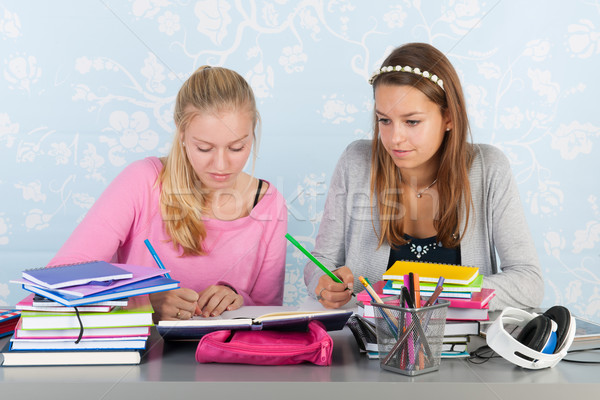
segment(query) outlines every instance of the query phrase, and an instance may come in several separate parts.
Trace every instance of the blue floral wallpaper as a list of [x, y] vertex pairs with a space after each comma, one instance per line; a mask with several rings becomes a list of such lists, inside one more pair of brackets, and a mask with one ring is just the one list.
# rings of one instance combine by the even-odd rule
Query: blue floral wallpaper
[[[309, 249], [313, 248], [330, 177], [339, 154], [352, 140], [371, 137], [372, 91], [366, 80], [392, 48], [411, 41], [429, 42], [444, 52], [454, 64], [463, 82], [474, 141], [494, 144], [509, 156], [547, 282], [544, 305], [563, 304], [581, 316], [600, 322], [600, 198], [599, 170], [600, 120], [597, 101], [600, 90], [600, 2], [544, 0], [435, 1], [281, 0], [259, 1], [94, 0], [26, 1], [5, 0], [0, 3], [0, 305], [14, 305], [25, 293], [9, 280], [18, 277], [22, 269], [46, 265], [105, 187], [128, 163], [148, 155], [166, 155], [173, 133], [172, 110], [177, 89], [192, 71], [204, 64], [227, 66], [241, 73], [254, 87], [263, 121], [257, 175], [272, 182], [285, 196], [289, 209], [289, 231]], [[302, 274], [305, 256], [288, 246], [285, 302], [291, 305], [300, 303], [306, 294]]]

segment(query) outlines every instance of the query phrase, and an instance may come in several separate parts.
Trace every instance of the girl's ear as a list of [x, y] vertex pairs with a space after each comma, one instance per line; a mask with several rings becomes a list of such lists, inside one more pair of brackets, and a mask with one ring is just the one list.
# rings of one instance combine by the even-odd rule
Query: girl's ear
[[444, 114], [445, 124], [445, 131], [449, 131], [453, 129], [453, 124], [448, 111], [447, 110]]

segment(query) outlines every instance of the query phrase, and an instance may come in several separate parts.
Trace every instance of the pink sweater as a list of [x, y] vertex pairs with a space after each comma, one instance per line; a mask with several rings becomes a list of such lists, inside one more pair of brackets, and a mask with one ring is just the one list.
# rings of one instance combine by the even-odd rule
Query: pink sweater
[[165, 232], [159, 205], [159, 188], [154, 186], [159, 173], [164, 166], [156, 156], [134, 162], [123, 170], [106, 189], [49, 264], [53, 265], [91, 260], [101, 260], [145, 266], [158, 267], [144, 243], [144, 239], [149, 239], [172, 278], [181, 281], [180, 286], [200, 291], [212, 284], [228, 284], [244, 297], [244, 305], [281, 305], [283, 300], [286, 249], [287, 211], [283, 197], [270, 183], [264, 196], [247, 217], [231, 221], [209, 219], [205, 220], [207, 236], [204, 242], [205, 256], [180, 256], [180, 252], [176, 251]]

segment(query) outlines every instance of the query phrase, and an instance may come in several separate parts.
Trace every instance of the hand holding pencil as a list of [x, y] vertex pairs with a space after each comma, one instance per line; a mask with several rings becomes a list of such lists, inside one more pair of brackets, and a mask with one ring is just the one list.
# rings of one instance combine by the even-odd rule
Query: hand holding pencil
[[304, 254], [326, 274], [321, 276], [315, 290], [317, 300], [327, 308], [338, 308], [347, 303], [354, 294], [353, 289], [354, 278], [351, 271], [348, 267], [344, 266], [331, 271], [326, 267], [307, 250], [294, 238], [288, 232], [285, 236], [294, 246]]
[[338, 308], [349, 302], [353, 293], [353, 287], [354, 277], [351, 271], [348, 267], [344, 266], [332, 271], [341, 282], [336, 282], [327, 275], [324, 275], [320, 278], [315, 291], [318, 300], [327, 308]]

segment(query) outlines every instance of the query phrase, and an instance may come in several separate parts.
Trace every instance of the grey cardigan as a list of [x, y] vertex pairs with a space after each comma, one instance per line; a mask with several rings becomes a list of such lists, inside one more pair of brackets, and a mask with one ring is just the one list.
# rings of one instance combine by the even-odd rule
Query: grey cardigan
[[[544, 283], [535, 247], [526, 222], [516, 183], [513, 177], [508, 159], [499, 149], [489, 145], [475, 144], [475, 157], [469, 173], [473, 204], [468, 230], [461, 232], [462, 239], [460, 248], [462, 265], [478, 266], [484, 277], [484, 287], [496, 289], [496, 295], [490, 303], [490, 309], [501, 309], [507, 306], [522, 308], [539, 307], [544, 295]], [[373, 282], [380, 280], [387, 266], [390, 252], [390, 245], [384, 244], [378, 248], [378, 238], [375, 231], [379, 232], [379, 220], [376, 208], [372, 210], [370, 199], [370, 178], [371, 140], [359, 140], [350, 144], [343, 153], [333, 173], [322, 219], [316, 239], [314, 256], [331, 270], [347, 265], [355, 276], [354, 289], [356, 293], [363, 288], [357, 279], [361, 274]], [[304, 276], [309, 295], [315, 297], [315, 289], [323, 272], [310, 261], [305, 267]], [[496, 252], [500, 260], [500, 266], [497, 262]]]

